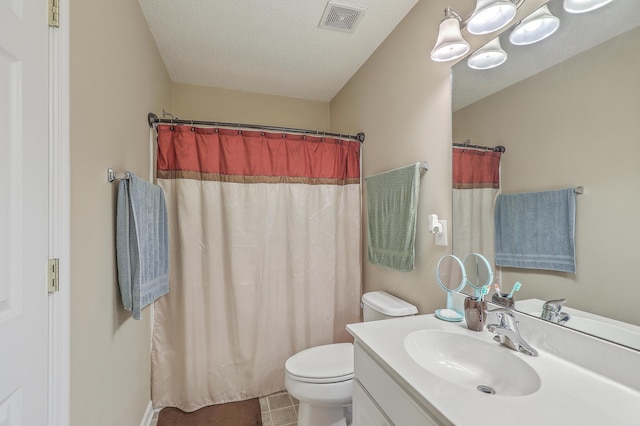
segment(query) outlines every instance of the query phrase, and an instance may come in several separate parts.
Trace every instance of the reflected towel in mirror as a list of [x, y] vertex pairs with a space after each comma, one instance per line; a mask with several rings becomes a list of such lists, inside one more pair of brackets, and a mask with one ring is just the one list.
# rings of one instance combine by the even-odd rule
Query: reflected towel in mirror
[[498, 195], [495, 212], [495, 231], [496, 265], [501, 266], [571, 272], [576, 273], [575, 250], [575, 188], [563, 189], [564, 190]]

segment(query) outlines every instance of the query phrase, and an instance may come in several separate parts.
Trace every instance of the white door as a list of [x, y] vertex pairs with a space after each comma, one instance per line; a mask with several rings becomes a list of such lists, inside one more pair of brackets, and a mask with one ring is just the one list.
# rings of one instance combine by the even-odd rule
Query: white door
[[48, 297], [46, 280], [48, 245], [48, 35], [47, 0], [0, 0], [0, 426], [41, 426], [47, 424], [48, 338]]

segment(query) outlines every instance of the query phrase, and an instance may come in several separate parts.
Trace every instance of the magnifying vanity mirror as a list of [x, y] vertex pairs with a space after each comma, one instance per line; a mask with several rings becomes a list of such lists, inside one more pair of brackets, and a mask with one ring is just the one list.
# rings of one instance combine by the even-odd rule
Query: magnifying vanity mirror
[[453, 255], [445, 255], [439, 261], [436, 268], [436, 278], [439, 285], [447, 293], [446, 305], [446, 309], [437, 309], [435, 312], [436, 317], [443, 320], [453, 322], [458, 322], [463, 320], [463, 315], [453, 309], [452, 293], [460, 291], [467, 282], [467, 277], [463, 263], [459, 258]]
[[463, 263], [467, 278], [466, 283], [473, 291], [475, 297], [479, 299], [481, 298], [481, 291], [484, 286], [490, 286], [493, 282], [494, 277], [492, 268], [488, 260], [483, 255], [476, 253], [470, 253], [464, 257]]
[[[640, 33], [640, 2], [635, 0], [617, 0], [589, 13], [571, 14], [564, 11], [561, 0], [552, 0], [546, 3], [551, 13], [559, 18], [560, 26], [556, 33], [541, 42], [525, 46], [514, 46], [508, 40], [510, 29], [500, 35], [501, 46], [507, 53], [507, 61], [495, 69], [473, 70], [464, 59], [452, 68], [453, 96], [453, 142], [469, 140], [474, 145], [507, 147], [500, 160], [500, 192], [505, 193], [533, 192], [583, 186], [585, 194], [577, 196], [575, 234], [577, 273], [498, 267], [495, 273], [500, 284], [523, 283], [516, 302], [516, 309], [533, 315], [540, 314], [544, 301], [566, 299], [564, 308], [572, 317], [564, 325], [635, 349], [640, 351], [640, 311], [636, 303], [640, 286], [634, 267], [640, 239], [640, 201], [638, 185], [640, 181]], [[453, 253], [462, 259], [469, 254], [456, 249], [455, 234], [464, 231], [453, 221]], [[462, 291], [473, 295], [475, 283]], [[493, 262], [494, 253], [479, 251]], [[592, 320], [596, 326], [585, 326]]]

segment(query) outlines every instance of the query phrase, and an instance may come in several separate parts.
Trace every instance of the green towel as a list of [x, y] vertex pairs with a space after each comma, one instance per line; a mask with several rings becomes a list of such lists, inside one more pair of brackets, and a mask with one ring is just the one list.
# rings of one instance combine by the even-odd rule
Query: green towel
[[404, 272], [414, 271], [415, 252], [414, 247], [420, 177], [420, 163], [411, 165], [365, 178], [367, 195], [368, 229], [368, 258], [371, 263], [387, 268]]

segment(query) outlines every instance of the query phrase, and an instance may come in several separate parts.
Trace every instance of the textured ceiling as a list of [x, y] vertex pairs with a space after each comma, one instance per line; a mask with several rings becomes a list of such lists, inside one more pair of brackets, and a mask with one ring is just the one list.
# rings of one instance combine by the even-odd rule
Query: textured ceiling
[[338, 1], [341, 5], [363, 7], [367, 10], [352, 33], [318, 28], [327, 2], [322, 0], [139, 0], [142, 9], [172, 81], [196, 85], [216, 87], [329, 102], [419, 0], [356, 0]]

